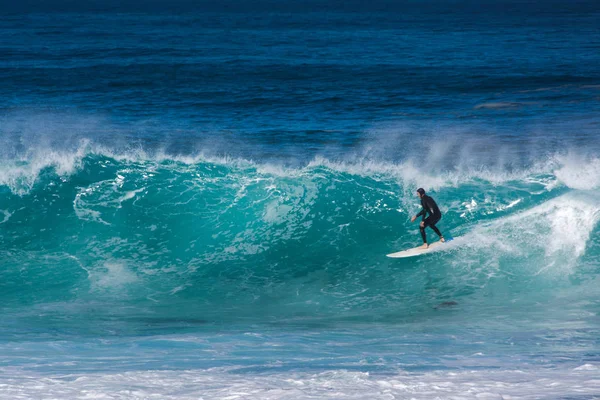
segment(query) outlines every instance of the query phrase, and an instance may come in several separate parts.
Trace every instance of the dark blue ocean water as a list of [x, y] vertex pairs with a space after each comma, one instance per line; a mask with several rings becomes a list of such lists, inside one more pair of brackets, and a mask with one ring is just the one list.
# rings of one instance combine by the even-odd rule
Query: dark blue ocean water
[[[24, 1], [0, 6], [0, 381], [2, 398], [200, 398], [464, 398], [589, 398], [599, 395], [600, 327], [598, 294], [600, 193], [600, 11], [597, 2], [474, 1], [375, 2], [118, 2]], [[457, 238], [442, 251], [414, 259], [390, 260], [385, 254], [418, 245], [421, 236], [409, 217], [420, 210], [414, 190], [425, 186], [445, 214], [439, 228]]]

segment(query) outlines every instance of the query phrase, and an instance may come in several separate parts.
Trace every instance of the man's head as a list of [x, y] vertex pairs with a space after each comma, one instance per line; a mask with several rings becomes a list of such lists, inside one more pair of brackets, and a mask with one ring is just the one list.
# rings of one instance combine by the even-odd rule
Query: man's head
[[417, 191], [418, 197], [421, 198], [425, 195], [425, 190], [422, 188], [418, 188]]

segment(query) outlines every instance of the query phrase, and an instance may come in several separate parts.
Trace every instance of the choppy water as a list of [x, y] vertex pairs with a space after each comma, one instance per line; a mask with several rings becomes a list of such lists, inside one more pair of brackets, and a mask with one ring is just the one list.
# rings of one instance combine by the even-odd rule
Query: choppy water
[[[256, 398], [520, 398], [590, 398], [600, 395], [599, 242], [600, 198], [599, 118], [600, 78], [600, 13], [594, 2], [550, 5], [513, 3], [329, 4], [228, 3], [229, 7], [182, 3], [141, 5], [79, 5], [58, 2], [55, 10], [30, 11], [28, 3], [4, 11], [0, 20], [0, 255], [0, 397], [5, 398]], [[390, 260], [384, 254], [420, 244], [419, 228], [408, 220], [419, 210], [415, 189], [422, 186], [436, 199], [444, 215], [439, 228], [457, 238], [441, 251], [412, 259]]]

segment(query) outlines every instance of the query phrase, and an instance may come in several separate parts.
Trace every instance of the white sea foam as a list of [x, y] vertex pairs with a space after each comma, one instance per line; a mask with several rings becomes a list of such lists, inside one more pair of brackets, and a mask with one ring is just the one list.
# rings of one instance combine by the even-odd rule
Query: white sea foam
[[109, 261], [104, 263], [102, 267], [88, 270], [89, 280], [91, 281], [93, 289], [103, 291], [107, 290], [118, 289], [126, 285], [134, 283], [138, 281], [138, 278], [135, 272], [131, 271], [123, 261]]
[[[511, 154], [511, 149], [476, 137], [451, 132], [441, 140], [434, 140], [421, 152], [394, 158], [376, 151], [364, 150], [363, 154], [351, 153], [335, 158], [324, 156], [317, 156], [308, 162], [296, 163], [292, 166], [263, 160], [258, 161], [242, 156], [219, 155], [204, 151], [186, 155], [174, 155], [160, 149], [148, 150], [141, 146], [129, 145], [118, 148], [110, 148], [84, 137], [69, 141], [69, 146], [62, 148], [42, 143], [15, 154], [0, 154], [0, 185], [6, 185], [15, 193], [23, 195], [29, 192], [45, 168], [52, 168], [55, 173], [65, 178], [81, 169], [85, 157], [89, 155], [101, 155], [126, 164], [136, 164], [136, 168], [144, 168], [153, 172], [158, 168], [180, 168], [204, 164], [224, 166], [242, 175], [249, 173], [266, 176], [299, 178], [322, 173], [323, 169], [341, 173], [372, 178], [398, 184], [412, 189], [421, 186], [436, 190], [447, 187], [458, 187], [465, 184], [476, 184], [481, 181], [494, 185], [502, 185], [512, 181], [539, 185], [550, 190], [561, 184], [573, 189], [595, 190], [600, 186], [600, 159], [596, 155], [574, 150], [559, 151], [552, 154], [532, 150], [525, 163], [521, 163]], [[393, 137], [373, 144], [374, 148], [386, 148]], [[406, 135], [399, 138], [405, 141]]]
[[584, 190], [591, 190], [600, 188], [600, 159], [588, 157], [571, 153], [572, 154], [557, 156], [558, 163], [560, 167], [554, 172], [558, 180], [570, 188]]
[[0, 185], [5, 185], [9, 187], [13, 193], [21, 195], [28, 193], [36, 182], [42, 170], [52, 167], [59, 176], [68, 176], [78, 169], [81, 164], [81, 160], [86, 153], [86, 146], [84, 142], [76, 152], [44, 151], [40, 150], [19, 159], [7, 161], [3, 160], [0, 170]]
[[167, 370], [133, 371], [118, 373], [90, 373], [51, 375], [20, 371], [16, 368], [3, 368], [0, 377], [0, 399], [12, 400], [17, 399], [149, 399], [153, 398], [185, 400], [240, 399], [285, 400], [324, 399], [413, 399], [417, 400], [446, 399], [526, 399], [597, 398], [600, 393], [600, 382], [597, 365], [587, 363], [577, 367], [568, 367], [500, 370], [470, 369], [419, 374], [401, 372], [391, 375], [373, 375], [368, 373], [343, 370], [309, 373], [290, 372], [258, 375], [233, 373], [233, 368], [216, 368], [204, 370], [171, 371]]
[[596, 193], [586, 192], [570, 192], [527, 210], [486, 223], [480, 224], [474, 229], [462, 237], [465, 246], [474, 247], [481, 251], [495, 253], [488, 256], [488, 261], [496, 259], [504, 254], [516, 255], [521, 254], [530, 257], [537, 253], [541, 253], [545, 258], [529, 264], [536, 268], [538, 273], [545, 273], [567, 275], [572, 273], [578, 258], [584, 254], [594, 228], [600, 220], [600, 198]]
[[14, 214], [7, 210], [0, 210], [0, 212], [4, 215], [2, 221], [0, 221], [0, 224], [2, 224], [8, 221], [12, 215], [12, 214]]

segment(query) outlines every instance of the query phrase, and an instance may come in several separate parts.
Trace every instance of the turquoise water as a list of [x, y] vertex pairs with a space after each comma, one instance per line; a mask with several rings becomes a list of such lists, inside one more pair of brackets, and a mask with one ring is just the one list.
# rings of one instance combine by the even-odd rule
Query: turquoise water
[[417, 226], [408, 220], [419, 208], [412, 164], [334, 163], [320, 158], [303, 167], [293, 168], [236, 160], [129, 158], [88, 154], [73, 158], [70, 172], [61, 174], [55, 165], [40, 168], [34, 183], [28, 186], [31, 165], [16, 167], [0, 204], [3, 214], [3, 305], [8, 309], [28, 309], [39, 304], [61, 305], [40, 321], [67, 330], [110, 329], [113, 322], [136, 331], [148, 321], [182, 319], [211, 324], [245, 321], [249, 323], [337, 321], [382, 322], [402, 321], [446, 301], [460, 301], [461, 307], [476, 306], [479, 310], [523, 307], [555, 299], [557, 290], [584, 285], [595, 277], [595, 236], [599, 202], [596, 190], [571, 190], [567, 185], [589, 184], [580, 174], [595, 174], [595, 158], [581, 171], [578, 166], [549, 161], [547, 165], [497, 176], [491, 171], [442, 172], [427, 179], [444, 214], [440, 229], [458, 238], [442, 251], [424, 257], [400, 261], [385, 258], [384, 254], [420, 244]]
[[[141, 399], [153, 392], [179, 399], [204, 393], [211, 399], [233, 393], [230, 379], [238, 379], [251, 398], [265, 396], [265, 387], [286, 385], [289, 379], [300, 381], [321, 398], [329, 384], [360, 398], [370, 393], [385, 399], [385, 387], [402, 397], [408, 390], [426, 398], [432, 393], [417, 390], [441, 380], [453, 386], [446, 395], [463, 390], [467, 381], [475, 379], [482, 394], [501, 381], [507, 393], [547, 393], [537, 384], [524, 390], [514, 367], [529, 378], [542, 377], [556, 383], [565, 394], [576, 384], [588, 395], [598, 389], [593, 378], [598, 360], [598, 275], [600, 248], [597, 238], [600, 203], [596, 179], [598, 159], [582, 160], [558, 154], [527, 168], [504, 171], [461, 166], [433, 173], [415, 168], [413, 161], [386, 163], [369, 161], [335, 162], [320, 157], [299, 168], [240, 159], [160, 156], [145, 153], [105, 154], [87, 147], [78, 153], [52, 154], [44, 163], [25, 161], [6, 170], [0, 206], [2, 213], [2, 368], [7, 377], [14, 376], [9, 393], [50, 399], [62, 390], [71, 397], [90, 389], [101, 393], [138, 382]], [[420, 244], [418, 228], [408, 220], [420, 207], [413, 190], [425, 179], [433, 185], [428, 192], [439, 202], [444, 216], [439, 228], [455, 237], [443, 250], [411, 259], [388, 259], [384, 254]], [[177, 382], [189, 388], [183, 392], [171, 392], [173, 370], [198, 372]], [[47, 377], [39, 392], [34, 390], [21, 378], [25, 373]], [[144, 384], [146, 370], [157, 371], [154, 389]], [[63, 383], [61, 376], [83, 377], [82, 385]], [[348, 380], [362, 382], [359, 387], [347, 388]], [[505, 371], [493, 379], [488, 371]], [[294, 396], [309, 399], [304, 391]]]

